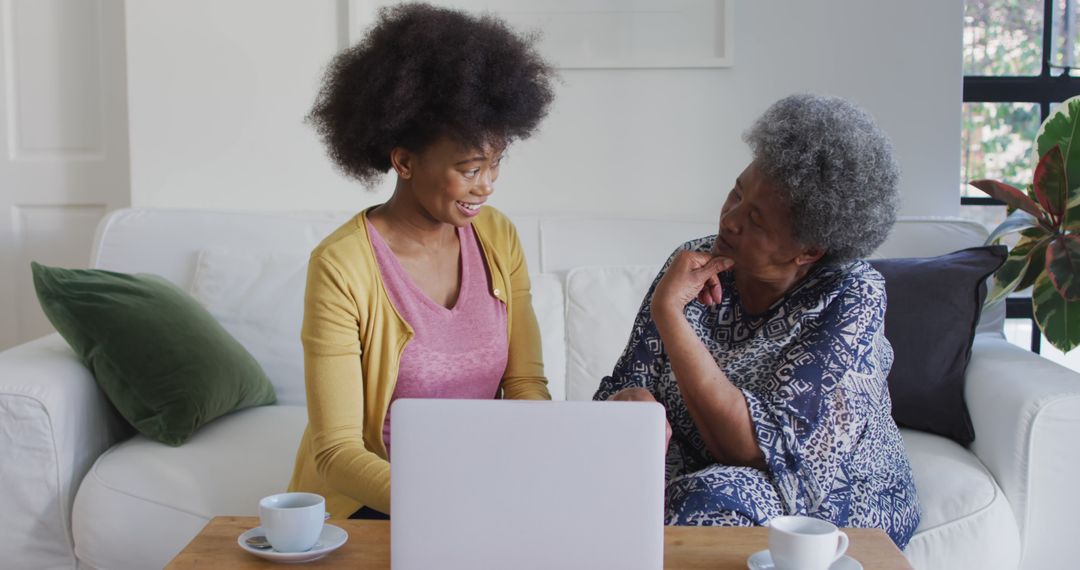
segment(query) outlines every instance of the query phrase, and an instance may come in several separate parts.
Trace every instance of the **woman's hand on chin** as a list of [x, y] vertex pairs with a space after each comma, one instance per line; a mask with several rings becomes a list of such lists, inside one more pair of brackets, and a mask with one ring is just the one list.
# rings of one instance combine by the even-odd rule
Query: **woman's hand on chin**
[[721, 303], [722, 291], [718, 274], [732, 267], [734, 262], [729, 257], [715, 256], [702, 252], [685, 251], [678, 254], [655, 289], [651, 302], [653, 313], [665, 310], [674, 310], [680, 313], [690, 301], [696, 298], [702, 303], [708, 305]]

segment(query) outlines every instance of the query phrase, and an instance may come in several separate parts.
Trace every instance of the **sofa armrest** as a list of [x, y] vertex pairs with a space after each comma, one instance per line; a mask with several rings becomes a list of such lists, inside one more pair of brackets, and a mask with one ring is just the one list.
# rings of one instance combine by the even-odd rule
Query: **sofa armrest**
[[0, 504], [5, 505], [5, 514], [0, 519], [0, 551], [5, 552], [3, 566], [17, 568], [76, 567], [70, 528], [71, 505], [82, 478], [99, 455], [128, 432], [122, 420], [98, 388], [90, 372], [57, 333], [25, 344], [0, 352], [0, 450]]
[[966, 377], [966, 396], [976, 434], [971, 449], [992, 473], [1011, 504], [1019, 526], [1023, 548], [1022, 568], [1065, 567], [1075, 563], [1074, 547], [1075, 535], [1080, 528], [1075, 515], [1080, 511], [1080, 494], [1075, 492], [1075, 480], [1080, 464], [1080, 374], [1006, 341], [999, 334], [976, 337]]

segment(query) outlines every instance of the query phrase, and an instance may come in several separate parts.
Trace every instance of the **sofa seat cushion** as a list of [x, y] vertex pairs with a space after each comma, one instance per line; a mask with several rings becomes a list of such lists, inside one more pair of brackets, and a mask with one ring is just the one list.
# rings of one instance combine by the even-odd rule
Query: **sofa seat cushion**
[[72, 529], [77, 557], [94, 568], [124, 569], [162, 568], [191, 540], [214, 515], [257, 515], [258, 498], [286, 490], [292, 471], [296, 451], [307, 420], [305, 406], [267, 406], [240, 411], [208, 424], [183, 446], [174, 448], [137, 436], [113, 447], [100, 456], [82, 482], [72, 511]]
[[1020, 544], [1019, 531], [1011, 509], [1003, 493], [981, 462], [967, 449], [944, 437], [905, 428], [902, 433], [914, 476], [922, 513], [920, 524], [904, 553], [918, 570], [944, 569], [1016, 568], [1020, 558]]

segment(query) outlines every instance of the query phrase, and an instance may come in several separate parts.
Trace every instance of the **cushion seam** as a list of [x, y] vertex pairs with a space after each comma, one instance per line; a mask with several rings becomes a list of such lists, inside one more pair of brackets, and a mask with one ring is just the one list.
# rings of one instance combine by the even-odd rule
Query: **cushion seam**
[[[983, 472], [992, 482], [993, 490], [993, 495], [987, 503], [976, 510], [961, 517], [949, 520], [929, 528], [918, 530], [913, 536], [913, 538], [959, 524], [963, 523], [973, 518], [981, 516], [995, 506], [999, 500], [1005, 497], [991, 474], [984, 469]], [[1006, 505], [1011, 507], [1006, 500]]]
[[100, 475], [98, 471], [100, 461], [114, 450], [115, 446], [102, 454], [95, 463], [90, 473], [99, 484], [103, 487], [113, 492], [135, 499], [153, 504], [165, 508], [207, 520], [210, 520], [205, 515], [163, 503], [163, 502], [138, 495], [134, 493], [122, 490], [106, 482]]

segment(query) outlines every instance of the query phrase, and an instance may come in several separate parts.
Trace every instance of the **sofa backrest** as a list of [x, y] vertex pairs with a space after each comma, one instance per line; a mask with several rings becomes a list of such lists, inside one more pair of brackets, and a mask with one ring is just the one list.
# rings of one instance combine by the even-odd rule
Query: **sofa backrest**
[[[125, 209], [112, 212], [99, 226], [91, 258], [91, 267], [124, 272], [156, 273], [192, 292], [261, 363], [275, 385], [281, 404], [304, 403], [302, 356], [299, 337], [307, 253], [354, 212], [239, 212], [199, 210]], [[679, 244], [696, 237], [715, 233], [716, 221], [665, 221], [601, 219], [564, 216], [510, 215], [519, 232], [533, 278], [534, 307], [541, 327], [545, 366], [553, 398], [588, 399], [602, 376], [610, 372], [627, 339], [633, 319], [643, 295], [660, 265]], [[953, 218], [906, 218], [899, 220], [888, 240], [877, 252], [877, 257], [924, 257], [982, 244], [988, 232], [979, 224]], [[983, 328], [1000, 331], [1004, 309], [983, 316]]]
[[[99, 225], [91, 256], [91, 267], [128, 272], [151, 272], [161, 275], [182, 286], [189, 286], [192, 281], [200, 252], [207, 249], [262, 252], [309, 251], [329, 233], [355, 213], [349, 212], [274, 212], [129, 208], [113, 211]], [[512, 214], [532, 273], [564, 273], [572, 268], [586, 266], [660, 265], [679, 243], [716, 232], [716, 221], [685, 221], [625, 220], [580, 217], [517, 215]], [[937, 255], [982, 244], [987, 235], [985, 228], [974, 222], [957, 218], [908, 217], [899, 219], [885, 244], [879, 248], [874, 257], [920, 257]]]

